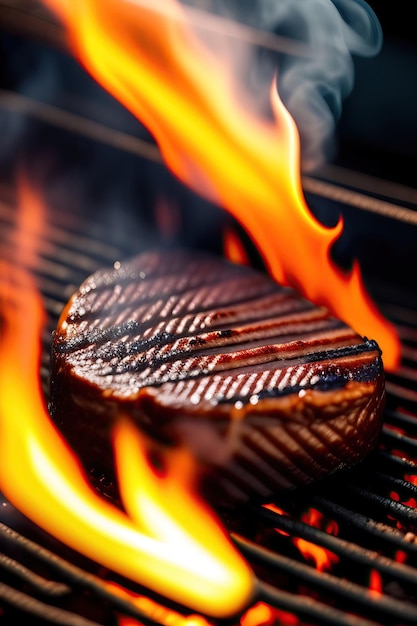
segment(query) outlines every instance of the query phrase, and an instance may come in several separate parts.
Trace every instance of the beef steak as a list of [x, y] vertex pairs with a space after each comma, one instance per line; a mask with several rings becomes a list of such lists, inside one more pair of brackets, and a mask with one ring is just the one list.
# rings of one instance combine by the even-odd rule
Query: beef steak
[[114, 478], [114, 463], [111, 445], [111, 426], [122, 411], [130, 414], [140, 428], [165, 445], [185, 444], [193, 451], [221, 499], [242, 500], [254, 495], [267, 497], [279, 490], [305, 485], [362, 459], [377, 443], [385, 397], [384, 373], [380, 350], [375, 342], [362, 337], [322, 307], [315, 306], [290, 288], [280, 286], [263, 272], [228, 262], [214, 255], [184, 250], [150, 250], [108, 269], [101, 269], [84, 281], [65, 307], [53, 337], [50, 388], [50, 413], [88, 471], [100, 472], [112, 482]]

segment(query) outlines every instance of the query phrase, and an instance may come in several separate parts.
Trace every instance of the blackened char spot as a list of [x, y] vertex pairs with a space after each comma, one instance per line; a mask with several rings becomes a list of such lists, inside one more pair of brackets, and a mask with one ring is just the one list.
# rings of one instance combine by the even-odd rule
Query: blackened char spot
[[305, 357], [306, 362], [313, 362], [321, 360], [329, 360], [341, 358], [345, 356], [352, 356], [362, 354], [368, 352], [377, 351], [381, 357], [381, 350], [375, 341], [366, 339], [364, 343], [360, 343], [350, 346], [345, 346], [316, 353], [312, 353]]
[[85, 332], [77, 336], [60, 341], [56, 345], [57, 350], [61, 353], [69, 353], [94, 345], [99, 345], [109, 341], [118, 339], [126, 335], [140, 332], [143, 325], [133, 320], [131, 320], [119, 325], [115, 325], [105, 329], [99, 328]]
[[224, 329], [219, 331], [218, 336], [220, 338], [230, 338], [234, 333], [235, 332], [231, 329]]

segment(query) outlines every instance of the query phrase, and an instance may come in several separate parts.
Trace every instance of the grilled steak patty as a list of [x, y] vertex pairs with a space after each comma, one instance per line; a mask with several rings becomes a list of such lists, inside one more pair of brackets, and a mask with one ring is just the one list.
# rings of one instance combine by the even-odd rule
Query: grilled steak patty
[[114, 470], [110, 436], [111, 426], [121, 411], [129, 413], [140, 427], [155, 438], [171, 445], [182, 442], [191, 448], [224, 498], [245, 499], [252, 495], [267, 497], [276, 491], [301, 486], [362, 459], [376, 445], [385, 397], [384, 373], [379, 348], [375, 342], [361, 337], [345, 324], [287, 287], [279, 286], [265, 274], [209, 254], [182, 250], [145, 252], [130, 260], [96, 272], [82, 284], [64, 309], [53, 337], [50, 388], [50, 414], [79, 456], [87, 471], [94, 470], [113, 480]]

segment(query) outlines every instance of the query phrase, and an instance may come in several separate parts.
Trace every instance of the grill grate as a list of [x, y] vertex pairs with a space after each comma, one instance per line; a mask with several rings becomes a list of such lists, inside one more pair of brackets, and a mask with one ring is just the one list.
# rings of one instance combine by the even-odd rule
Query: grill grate
[[[4, 571], [8, 584], [0, 581], [0, 598], [14, 611], [27, 614], [31, 620], [39, 618], [44, 623], [59, 624], [63, 626], [96, 626], [103, 623], [94, 621], [66, 608], [50, 604], [51, 600], [63, 601], [62, 604], [73, 604], [79, 594], [78, 589], [82, 588], [84, 600], [96, 607], [103, 603], [106, 607], [134, 618], [148, 626], [152, 626], [157, 623], [127, 601], [121, 598], [107, 587], [101, 578], [57, 555], [56, 551], [49, 550], [3, 523], [0, 523], [0, 540], [2, 548], [5, 552], [0, 554], [0, 568]], [[47, 566], [48, 575], [55, 578], [46, 578], [38, 574], [33, 570], [40, 565]], [[23, 589], [30, 588], [30, 592], [10, 586], [10, 576], [22, 583]], [[21, 553], [21, 561], [6, 555], [7, 550], [17, 551]], [[23, 562], [29, 560], [33, 569], [29, 569]]]
[[[252, 502], [234, 511], [224, 512], [224, 520], [234, 542], [253, 567], [258, 580], [258, 599], [275, 610], [275, 623], [290, 624], [365, 626], [380, 624], [405, 625], [417, 623], [417, 464], [417, 387], [417, 326], [414, 308], [386, 303], [381, 305], [399, 329], [404, 349], [403, 365], [397, 374], [387, 376], [388, 403], [379, 448], [359, 466], [297, 493], [279, 495], [268, 509], [263, 503]], [[150, 618], [118, 596], [105, 582], [113, 576], [36, 530], [4, 500], [4, 513], [0, 527], [0, 607], [5, 623], [28, 619], [31, 624], [74, 624], [78, 626], [115, 623], [119, 614], [128, 615], [145, 624], [165, 623], [159, 614]], [[51, 215], [51, 223], [45, 231], [40, 260], [34, 269], [48, 315], [48, 323], [44, 333], [41, 376], [46, 394], [52, 330], [68, 297], [86, 276], [97, 268], [137, 252], [112, 231], [89, 219], [58, 211]], [[4, 186], [0, 191], [0, 251], [3, 258], [8, 252], [16, 213], [12, 190]], [[322, 570], [300, 551], [299, 539], [332, 559], [331, 567]], [[378, 583], [369, 589], [372, 576]], [[312, 519], [311, 512], [319, 515], [319, 521]]]
[[[272, 623], [291, 626], [331, 624], [335, 626], [410, 625], [417, 624], [417, 384], [417, 288], [380, 280], [379, 275], [396, 276], [404, 281], [404, 266], [415, 266], [416, 252], [400, 242], [410, 240], [408, 233], [417, 224], [416, 191], [376, 179], [331, 166], [325, 169], [322, 177], [304, 177], [303, 184], [313, 209], [316, 197], [336, 207], [346, 205], [352, 214], [363, 211], [373, 215], [382, 223], [389, 221], [388, 238], [379, 242], [385, 253], [376, 256], [377, 271], [371, 285], [387, 316], [397, 325], [403, 344], [403, 365], [397, 374], [387, 376], [388, 404], [379, 448], [359, 467], [295, 494], [278, 496], [273, 503], [275, 511], [255, 501], [237, 510], [224, 512], [225, 523], [233, 540], [252, 565], [258, 578], [259, 600], [276, 609], [271, 616], [254, 622], [254, 626]], [[172, 623], [160, 608], [148, 617], [118, 596], [105, 582], [116, 577], [63, 546], [29, 523], [5, 500], [0, 498], [0, 619], [2, 624], [28, 623], [32, 626], [52, 624], [78, 626], [115, 625], [120, 614], [132, 617], [142, 624]], [[119, 232], [77, 211], [53, 210], [43, 235], [40, 262], [34, 269], [49, 318], [44, 332], [41, 377], [46, 395], [51, 335], [63, 306], [75, 288], [95, 269], [135, 253], [148, 238], [139, 234], [133, 247]], [[15, 92], [0, 89], [0, 104], [4, 110], [56, 131], [59, 142], [66, 133], [91, 143], [155, 163], [161, 162], [155, 145]], [[2, 28], [50, 43], [57, 49], [65, 48], [65, 40], [59, 28], [27, 1], [0, 0]], [[10, 238], [16, 214], [14, 190], [4, 185], [0, 189], [0, 259], [10, 257]], [[294, 539], [300, 539], [333, 556], [331, 568], [323, 572], [302, 554]], [[372, 576], [377, 581], [372, 592], [369, 588]], [[262, 36], [262, 45], [276, 44]], [[244, 31], [257, 40], [257, 32]], [[370, 258], [369, 266], [372, 271], [376, 267]], [[320, 516], [312, 519], [311, 510]]]

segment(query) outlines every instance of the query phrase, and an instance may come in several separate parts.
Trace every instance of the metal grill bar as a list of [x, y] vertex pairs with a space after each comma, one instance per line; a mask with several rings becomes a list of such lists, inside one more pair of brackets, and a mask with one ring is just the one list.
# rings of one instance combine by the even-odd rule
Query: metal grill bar
[[404, 601], [397, 600], [382, 594], [373, 594], [368, 590], [357, 584], [342, 578], [338, 578], [326, 572], [318, 572], [309, 566], [298, 562], [266, 549], [240, 536], [233, 534], [232, 536], [242, 553], [250, 559], [253, 563], [266, 566], [289, 576], [295, 576], [303, 583], [325, 594], [330, 593], [336, 597], [338, 602], [342, 601], [347, 602], [346, 606], [355, 607], [364, 610], [371, 615], [379, 614], [379, 619], [390, 620], [394, 619], [399, 621], [406, 620], [412, 623], [417, 620], [417, 607]]
[[[43, 122], [49, 126], [55, 126], [112, 147], [123, 152], [132, 154], [156, 163], [163, 163], [159, 149], [152, 143], [93, 121], [87, 118], [68, 112], [16, 93], [0, 89], [0, 106]], [[399, 203], [405, 201], [417, 205], [417, 196], [415, 190], [397, 185], [388, 187], [376, 179], [372, 179], [373, 186], [379, 183], [379, 195], [386, 189], [387, 200], [382, 200], [369, 195], [368, 189], [369, 185], [364, 185], [361, 189], [353, 190], [344, 188], [338, 184], [309, 176], [303, 176], [303, 190], [313, 195], [326, 198], [353, 208], [362, 210], [413, 226], [417, 226], [417, 214], [415, 210], [404, 206]], [[356, 187], [361, 180], [360, 174], [344, 171], [344, 177], [354, 178]], [[328, 172], [324, 167], [323, 172]]]
[[[40, 601], [31, 596], [21, 592], [14, 588], [0, 582], [0, 599], [6, 604], [18, 609], [18, 611], [30, 615], [30, 619], [37, 618], [41, 618], [50, 624], [58, 624], [61, 626], [101, 626], [97, 622], [89, 620], [71, 612], [55, 607]], [[18, 620], [21, 624], [22, 615]]]
[[382, 450], [379, 450], [376, 459], [378, 466], [382, 466], [387, 470], [392, 468], [392, 472], [396, 472], [403, 476], [406, 475], [412, 475], [417, 473], [417, 465], [414, 461], [405, 459], [391, 454]]
[[45, 594], [53, 596], [59, 596], [70, 591], [68, 586], [64, 584], [46, 579], [38, 575], [19, 562], [3, 554], [0, 554], [0, 567], [6, 570], [10, 573], [17, 576], [23, 580], [30, 583], [31, 586]]
[[417, 529], [417, 514], [416, 510], [388, 497], [384, 497], [378, 494], [362, 488], [350, 484], [345, 486], [348, 491], [357, 498], [363, 499], [366, 503], [371, 504], [376, 512], [379, 510], [394, 517], [399, 521], [413, 529]]
[[[381, 555], [376, 551], [367, 549], [351, 541], [347, 541], [301, 521], [284, 515], [280, 515], [268, 509], [257, 506], [253, 513], [260, 519], [267, 522], [268, 526], [278, 528], [290, 534], [292, 538], [299, 537], [320, 546], [324, 547], [341, 558], [357, 562], [369, 568], [373, 568], [414, 585], [416, 576], [415, 568], [398, 563], [394, 560]], [[410, 545], [403, 542], [402, 549], [408, 549]], [[413, 545], [414, 551], [417, 555], [417, 546]]]
[[[383, 429], [381, 440], [384, 444], [389, 444], [391, 449], [395, 447], [398, 449], [411, 455], [416, 455], [417, 451], [417, 441], [414, 439], [396, 431], [392, 430], [390, 426], [384, 426]], [[400, 421], [396, 423], [401, 423]]]
[[[18, 548], [26, 554], [35, 565], [37, 561], [47, 566], [52, 576], [57, 574], [64, 579], [65, 583], [42, 579], [28, 568], [17, 562], [11, 564], [11, 560], [2, 554], [2, 563], [7, 563], [9, 572], [13, 569], [14, 573], [18, 572], [34, 587], [40, 588], [43, 594], [51, 596], [59, 596], [76, 593], [77, 587], [94, 594], [97, 600], [102, 599], [114, 609], [136, 619], [149, 626], [154, 626], [158, 623], [147, 616], [131, 602], [125, 600], [114, 592], [98, 577], [73, 564], [14, 530], [0, 521], [0, 541], [4, 544]], [[94, 623], [68, 611], [64, 611], [39, 601], [6, 585], [0, 583], [0, 597], [15, 606], [44, 617], [50, 622], [58, 624], [76, 624], [82, 626], [92, 625]]]
[[312, 619], [316, 624], [333, 626], [336, 624], [340, 626], [376, 626], [377, 623], [356, 615], [351, 615], [336, 608], [327, 605], [312, 598], [302, 598], [301, 601], [299, 596], [289, 593], [267, 584], [263, 583], [260, 586], [261, 600], [273, 606], [296, 615], [301, 619], [306, 619], [310, 624]]
[[320, 495], [313, 495], [310, 501], [311, 505], [315, 506], [320, 510], [328, 515], [333, 519], [347, 523], [354, 533], [360, 530], [360, 534], [376, 540], [382, 550], [388, 545], [390, 549], [408, 551], [417, 555], [417, 544], [408, 542], [405, 535], [396, 528], [384, 523], [378, 522], [367, 516], [352, 510]]

